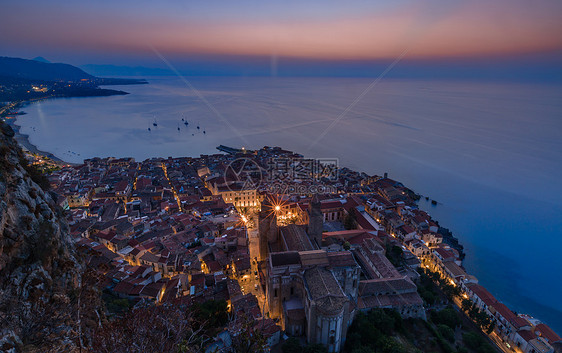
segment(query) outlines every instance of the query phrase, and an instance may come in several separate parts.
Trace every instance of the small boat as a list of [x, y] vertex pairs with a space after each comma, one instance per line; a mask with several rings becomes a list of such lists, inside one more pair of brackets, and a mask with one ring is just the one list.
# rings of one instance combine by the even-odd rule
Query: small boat
[[197, 126], [198, 131], [200, 128], [200, 126]]
[[178, 123], [178, 125], [177, 130], [180, 131], [180, 127]]
[[148, 127], [148, 131], [151, 131], [151, 129], [152, 128]]
[[206, 132], [207, 131], [203, 130], [203, 134], [206, 134]]
[[184, 125], [187, 126], [188, 124], [187, 120], [186, 122], [185, 120]]

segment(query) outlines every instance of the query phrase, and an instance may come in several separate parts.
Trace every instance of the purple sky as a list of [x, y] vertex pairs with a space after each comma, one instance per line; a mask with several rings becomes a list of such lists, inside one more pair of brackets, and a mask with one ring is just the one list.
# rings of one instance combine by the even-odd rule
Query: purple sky
[[154, 67], [165, 67], [151, 48], [155, 48], [176, 64], [213, 61], [222, 66], [250, 65], [252, 60], [281, 63], [320, 62], [388, 62], [404, 53], [404, 60], [431, 63], [458, 61], [534, 57], [530, 65], [556, 64], [562, 50], [562, 2], [554, 0], [536, 1], [511, 0], [477, 1], [398, 0], [373, 2], [364, 0], [338, 1], [327, 0], [315, 1], [308, 0], [276, 2], [240, 0], [200, 1], [171, 0], [163, 1], [70, 1], [4, 0], [0, 17], [0, 55], [29, 58], [41, 55], [52, 61], [67, 62], [77, 65], [92, 64], [140, 65]]

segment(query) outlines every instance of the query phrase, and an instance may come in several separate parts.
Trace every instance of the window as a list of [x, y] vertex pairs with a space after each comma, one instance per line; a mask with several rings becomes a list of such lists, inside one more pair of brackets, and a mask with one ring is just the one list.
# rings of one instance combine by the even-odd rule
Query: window
[[274, 298], [277, 298], [278, 294], [277, 289], [278, 288], [274, 289]]

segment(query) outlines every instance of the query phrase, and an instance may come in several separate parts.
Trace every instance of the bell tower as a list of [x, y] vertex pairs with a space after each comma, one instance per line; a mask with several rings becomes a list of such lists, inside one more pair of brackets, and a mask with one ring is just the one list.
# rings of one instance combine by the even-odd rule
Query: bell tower
[[278, 231], [277, 222], [277, 218], [275, 210], [273, 206], [267, 198], [261, 203], [261, 210], [258, 215], [259, 245], [260, 261], [263, 261], [267, 258], [269, 250], [269, 243], [273, 243], [277, 241]]
[[314, 195], [309, 204], [308, 211], [309, 220], [308, 229], [308, 234], [310, 239], [313, 244], [316, 244], [317, 248], [320, 249], [322, 245], [323, 218], [321, 207], [321, 203], [319, 199], [317, 194]]

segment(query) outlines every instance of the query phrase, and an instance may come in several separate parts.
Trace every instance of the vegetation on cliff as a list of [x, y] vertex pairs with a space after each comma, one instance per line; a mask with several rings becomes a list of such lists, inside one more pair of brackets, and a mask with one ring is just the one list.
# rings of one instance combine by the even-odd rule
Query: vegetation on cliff
[[74, 347], [73, 339], [79, 330], [76, 324], [79, 320], [76, 316], [77, 311], [70, 309], [74, 305], [71, 293], [81, 286], [81, 266], [76, 259], [63, 215], [47, 191], [40, 186], [46, 186], [43, 176], [26, 163], [21, 151], [13, 139], [13, 131], [2, 122], [0, 138], [0, 309], [0, 349], [20, 351], [42, 351], [51, 346]]

